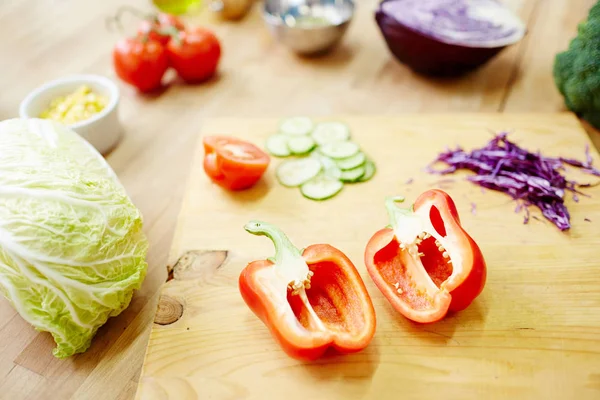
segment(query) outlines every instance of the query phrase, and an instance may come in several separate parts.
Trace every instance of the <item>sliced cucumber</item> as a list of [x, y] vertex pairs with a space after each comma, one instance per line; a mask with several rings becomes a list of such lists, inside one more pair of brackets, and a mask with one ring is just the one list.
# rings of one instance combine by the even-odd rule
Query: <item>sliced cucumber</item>
[[359, 167], [353, 169], [342, 171], [340, 179], [344, 182], [357, 182], [365, 173], [366, 172], [364, 167], [363, 166], [359, 166]]
[[366, 161], [366, 157], [364, 153], [360, 152], [352, 156], [347, 158], [336, 160], [337, 166], [343, 170], [349, 170], [363, 165]]
[[321, 171], [322, 167], [321, 163], [314, 158], [306, 157], [282, 162], [277, 168], [276, 173], [277, 178], [282, 185], [289, 187], [296, 187], [301, 185], [317, 175]]
[[307, 117], [292, 117], [282, 121], [279, 127], [279, 132], [285, 134], [295, 136], [302, 135], [306, 135], [310, 134], [313, 128], [313, 123], [311, 119]]
[[369, 180], [373, 177], [376, 172], [376, 167], [373, 161], [369, 160], [367, 160], [364, 165], [365, 171], [364, 175], [360, 177], [358, 181], [361, 182], [365, 182]]
[[326, 156], [336, 159], [339, 159], [351, 157], [358, 153], [360, 150], [359, 146], [355, 143], [350, 141], [345, 141], [341, 142], [335, 142], [327, 143], [319, 147], [321, 153]]
[[285, 187], [299, 187], [303, 197], [314, 200], [325, 200], [335, 196], [341, 191], [346, 183], [365, 182], [372, 178], [376, 171], [375, 163], [363, 153], [358, 144], [350, 140], [350, 130], [345, 124], [335, 121], [320, 123], [315, 126], [309, 117], [293, 117], [281, 121], [278, 133], [270, 136], [266, 142], [266, 148], [269, 153], [277, 157], [300, 156], [290, 160], [283, 161], [276, 169], [276, 178]]
[[338, 122], [325, 122], [317, 124], [312, 133], [313, 138], [317, 144], [322, 145], [333, 142], [344, 141], [348, 140], [350, 137], [350, 132], [348, 127], [342, 123]]
[[315, 143], [313, 139], [309, 136], [290, 136], [287, 142], [288, 149], [293, 153], [297, 155], [305, 154], [311, 151], [315, 147]]
[[337, 179], [325, 174], [320, 174], [315, 177], [303, 184], [302, 184], [300, 189], [303, 196], [313, 200], [326, 200], [338, 194], [343, 189], [343, 183]]
[[288, 144], [289, 137], [285, 135], [281, 134], [274, 134], [267, 138], [265, 146], [267, 151], [274, 156], [279, 157], [288, 157], [291, 153]]
[[311, 153], [311, 157], [315, 158], [316, 159], [320, 162], [321, 162], [324, 168], [327, 168], [331, 166], [337, 166], [334, 160], [326, 156], [325, 156], [318, 151], [316, 151]]
[[327, 175], [335, 178], [340, 180], [341, 174], [341, 169], [339, 168], [334, 160], [317, 152], [312, 152], [311, 156], [318, 160], [321, 164], [323, 168], [323, 173]]
[[341, 180], [342, 171], [340, 168], [334, 165], [334, 166], [329, 167], [324, 169], [323, 173], [328, 176], [339, 180], [340, 178]]

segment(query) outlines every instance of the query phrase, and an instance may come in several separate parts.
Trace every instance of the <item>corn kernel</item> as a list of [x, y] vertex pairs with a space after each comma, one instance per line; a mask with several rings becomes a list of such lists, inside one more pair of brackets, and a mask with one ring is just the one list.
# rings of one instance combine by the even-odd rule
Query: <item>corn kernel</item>
[[50, 102], [48, 109], [41, 111], [40, 118], [51, 119], [67, 124], [73, 124], [89, 118], [95, 114], [103, 110], [107, 103], [107, 99], [104, 97], [92, 92], [91, 88], [86, 85], [82, 85], [70, 94], [66, 96], [61, 96], [54, 99]]

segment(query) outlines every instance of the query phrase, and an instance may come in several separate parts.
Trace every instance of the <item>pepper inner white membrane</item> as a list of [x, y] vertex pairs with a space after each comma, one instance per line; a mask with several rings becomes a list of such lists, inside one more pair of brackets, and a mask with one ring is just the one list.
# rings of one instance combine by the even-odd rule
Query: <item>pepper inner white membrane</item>
[[296, 317], [301, 325], [307, 329], [314, 330], [336, 331], [341, 333], [361, 330], [365, 324], [364, 315], [355, 311], [347, 305], [360, 296], [355, 292], [354, 288], [346, 284], [346, 276], [334, 262], [319, 262], [308, 266], [313, 273], [309, 287], [301, 290], [299, 295], [295, 295], [289, 290], [287, 299]]
[[434, 204], [425, 204], [415, 212], [397, 209], [388, 202], [388, 211], [391, 211], [392, 224], [396, 239], [379, 251], [375, 257], [375, 263], [385, 281], [394, 288], [398, 296], [416, 310], [425, 310], [435, 308], [435, 302], [439, 292], [453, 276], [455, 262], [458, 266], [462, 261], [462, 257], [452, 236], [447, 235], [446, 227], [439, 210]]

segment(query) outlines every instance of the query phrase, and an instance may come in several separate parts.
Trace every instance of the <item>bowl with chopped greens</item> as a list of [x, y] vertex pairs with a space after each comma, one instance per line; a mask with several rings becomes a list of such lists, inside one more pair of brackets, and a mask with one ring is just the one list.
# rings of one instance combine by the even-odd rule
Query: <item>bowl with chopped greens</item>
[[102, 154], [106, 154], [115, 147], [119, 140], [122, 131], [118, 115], [118, 107], [120, 94], [117, 86], [113, 81], [103, 76], [91, 75], [74, 75], [61, 78], [48, 82], [30, 92], [21, 103], [19, 112], [21, 119], [38, 118], [54, 120], [67, 126], [76, 132], [91, 144]]

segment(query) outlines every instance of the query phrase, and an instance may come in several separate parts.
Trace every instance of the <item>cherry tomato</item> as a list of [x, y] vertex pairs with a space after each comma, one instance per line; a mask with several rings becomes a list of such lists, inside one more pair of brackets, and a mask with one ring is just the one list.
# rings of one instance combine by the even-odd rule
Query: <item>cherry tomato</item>
[[268, 154], [253, 144], [236, 138], [225, 136], [208, 136], [203, 139], [203, 144], [205, 153], [203, 166], [206, 173], [212, 181], [229, 190], [241, 190], [249, 188], [256, 184], [266, 170], [270, 162], [270, 158]]
[[116, 73], [122, 80], [136, 87], [142, 92], [147, 92], [156, 89], [161, 86], [161, 80], [169, 65], [166, 49], [158, 41], [152, 40], [146, 40], [139, 38], [126, 38], [119, 41], [115, 46], [113, 53], [113, 62]]
[[181, 31], [185, 29], [184, 23], [177, 17], [170, 14], [158, 13], [156, 16], [143, 20], [138, 29], [138, 35], [142, 37], [146, 37], [153, 40], [159, 41], [161, 44], [166, 45], [171, 38], [170, 32], [176, 33], [177, 31]]
[[204, 81], [213, 76], [217, 68], [221, 54], [221, 46], [216, 36], [211, 32], [205, 29], [199, 28], [182, 31], [179, 34], [178, 40], [174, 39], [169, 42], [167, 46], [168, 57], [171, 65], [182, 79], [189, 83], [196, 83]]

